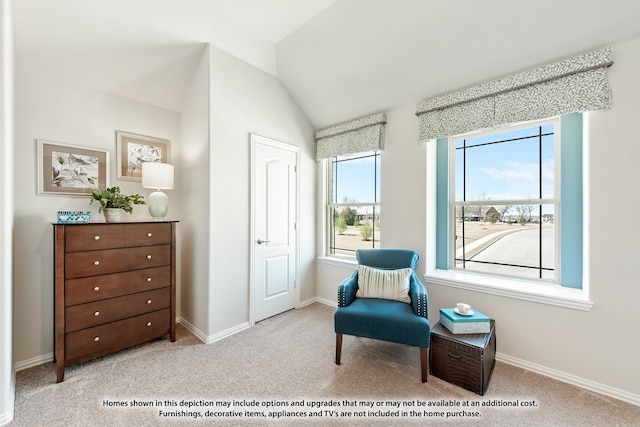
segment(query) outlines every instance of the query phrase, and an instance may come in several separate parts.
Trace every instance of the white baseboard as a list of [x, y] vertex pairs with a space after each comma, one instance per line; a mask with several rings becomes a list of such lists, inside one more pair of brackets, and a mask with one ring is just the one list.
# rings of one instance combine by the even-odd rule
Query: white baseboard
[[570, 374], [530, 362], [501, 353], [496, 353], [496, 360], [536, 373], [588, 390], [629, 403], [640, 406], [640, 395], [634, 394]]
[[314, 297], [301, 302], [298, 306], [297, 308], [301, 308], [308, 305], [315, 303], [319, 303], [335, 308], [337, 308], [337, 302], [333, 301], [320, 297]]
[[194, 335], [203, 342], [206, 343], [207, 341], [207, 336], [201, 331], [192, 324], [183, 318], [179, 317], [176, 321], [182, 325]]
[[13, 422], [13, 410], [10, 410], [3, 414], [0, 414], [0, 426], [3, 426], [10, 423], [12, 420]]
[[314, 297], [300, 302], [296, 307], [296, 309], [299, 309], [305, 307], [314, 303], [317, 302], [317, 297]]
[[250, 328], [251, 326], [249, 322], [245, 322], [228, 329], [213, 335], [208, 336], [205, 342], [208, 344], [213, 343]]
[[9, 405], [5, 413], [0, 413], [0, 426], [3, 426], [12, 422], [14, 417], [15, 403], [15, 386], [16, 382], [15, 369], [14, 369], [11, 380], [10, 389], [10, 395], [7, 401]]
[[18, 362], [14, 363], [14, 373], [33, 367], [46, 363], [53, 362], [54, 358], [54, 353], [48, 353], [43, 355], [32, 358]]
[[185, 318], [180, 318], [180, 323], [192, 333], [205, 344], [210, 344], [235, 334], [249, 328], [250, 326], [249, 322], [245, 322], [223, 331], [213, 335], [207, 335], [201, 331], [189, 322], [184, 319]]

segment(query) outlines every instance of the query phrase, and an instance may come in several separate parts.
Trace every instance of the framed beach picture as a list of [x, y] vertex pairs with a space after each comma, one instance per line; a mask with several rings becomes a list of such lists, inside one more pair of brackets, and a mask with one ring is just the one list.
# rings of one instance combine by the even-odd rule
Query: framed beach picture
[[169, 151], [170, 145], [170, 141], [168, 140], [125, 132], [116, 130], [116, 142], [118, 179], [127, 180], [141, 181], [142, 175], [142, 163], [147, 162], [154, 162], [169, 163], [170, 159]]
[[70, 145], [38, 139], [37, 141], [38, 195], [88, 196], [94, 191], [102, 191], [107, 188], [108, 176], [108, 151]]

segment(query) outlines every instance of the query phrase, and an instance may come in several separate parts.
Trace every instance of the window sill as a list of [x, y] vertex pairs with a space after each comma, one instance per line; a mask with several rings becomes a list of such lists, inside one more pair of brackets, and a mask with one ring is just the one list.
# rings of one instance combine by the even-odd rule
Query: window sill
[[563, 288], [559, 286], [548, 285], [522, 280], [503, 278], [498, 278], [465, 272], [433, 269], [424, 275], [425, 282], [434, 285], [451, 287], [528, 301], [562, 307], [584, 311], [590, 311], [594, 303], [588, 299], [588, 293], [580, 289]]
[[325, 264], [331, 265], [348, 268], [357, 268], [357, 262], [355, 258], [347, 257], [328, 256], [318, 257], [319, 262]]

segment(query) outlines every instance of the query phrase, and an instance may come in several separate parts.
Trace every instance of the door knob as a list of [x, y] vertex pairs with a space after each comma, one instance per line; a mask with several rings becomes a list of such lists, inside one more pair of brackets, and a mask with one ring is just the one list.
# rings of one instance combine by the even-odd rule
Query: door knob
[[258, 239], [257, 242], [258, 244], [269, 243], [269, 241], [267, 240]]

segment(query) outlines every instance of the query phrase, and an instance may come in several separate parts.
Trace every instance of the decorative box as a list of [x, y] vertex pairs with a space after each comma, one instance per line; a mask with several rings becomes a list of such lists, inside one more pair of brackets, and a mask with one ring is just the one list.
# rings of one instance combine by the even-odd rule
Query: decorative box
[[432, 330], [429, 357], [430, 373], [439, 378], [483, 396], [486, 391], [495, 365], [496, 342], [495, 321], [490, 320], [490, 332], [485, 334], [453, 334], [440, 323], [436, 324]]
[[458, 314], [452, 309], [440, 309], [440, 323], [450, 331], [455, 334], [490, 333], [490, 319], [485, 315], [475, 310], [472, 315], [462, 315]]
[[87, 223], [90, 221], [91, 211], [58, 211], [57, 216], [59, 223]]

